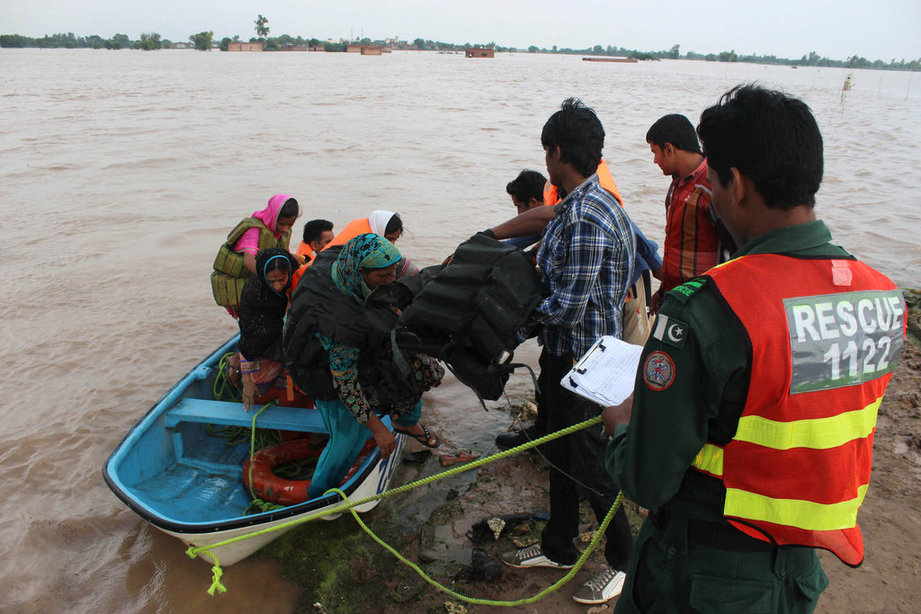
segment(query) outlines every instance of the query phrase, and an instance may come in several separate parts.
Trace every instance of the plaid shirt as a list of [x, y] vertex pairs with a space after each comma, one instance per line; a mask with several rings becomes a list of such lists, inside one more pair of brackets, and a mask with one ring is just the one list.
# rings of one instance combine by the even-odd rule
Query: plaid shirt
[[705, 158], [689, 176], [673, 178], [665, 200], [666, 214], [666, 231], [661, 283], [660, 288], [663, 293], [683, 283], [701, 275], [720, 262], [721, 243], [711, 209], [711, 186], [707, 179], [708, 165]]
[[536, 259], [550, 294], [538, 305], [532, 317], [541, 327], [540, 340], [553, 355], [563, 356], [569, 352], [576, 360], [583, 355], [595, 340], [604, 335], [622, 336], [622, 309], [634, 264], [635, 240], [630, 219], [612, 196], [600, 187], [597, 174], [591, 176], [556, 206], [556, 215], [546, 227]]

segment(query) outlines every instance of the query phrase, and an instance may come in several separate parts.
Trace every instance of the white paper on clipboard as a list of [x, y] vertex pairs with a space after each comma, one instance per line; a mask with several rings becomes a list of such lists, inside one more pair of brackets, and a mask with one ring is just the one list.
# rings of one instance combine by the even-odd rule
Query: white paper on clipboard
[[613, 336], [604, 336], [596, 341], [560, 382], [563, 387], [604, 407], [620, 404], [633, 392], [636, 374], [643, 347], [625, 342]]

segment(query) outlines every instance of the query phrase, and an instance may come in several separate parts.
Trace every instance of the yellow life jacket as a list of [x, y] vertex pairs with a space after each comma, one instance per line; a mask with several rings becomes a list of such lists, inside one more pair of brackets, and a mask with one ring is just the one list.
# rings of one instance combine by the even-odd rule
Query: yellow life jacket
[[229, 234], [225, 243], [221, 246], [213, 264], [213, 271], [211, 275], [212, 292], [217, 304], [235, 310], [239, 309], [240, 294], [245, 283], [251, 274], [244, 264], [244, 256], [242, 252], [233, 251], [233, 247], [246, 231], [252, 228], [258, 228], [260, 233], [258, 246], [260, 250], [273, 247], [288, 249], [291, 234], [290, 230], [277, 239], [272, 231], [259, 219], [252, 217], [247, 217], [240, 222]]

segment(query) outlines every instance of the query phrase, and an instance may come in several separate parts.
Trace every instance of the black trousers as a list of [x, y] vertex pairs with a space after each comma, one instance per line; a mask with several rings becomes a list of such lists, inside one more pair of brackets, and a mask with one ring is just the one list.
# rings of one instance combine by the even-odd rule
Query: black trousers
[[[544, 554], [554, 561], [565, 564], [574, 563], [580, 554], [572, 540], [578, 535], [580, 498], [584, 497], [588, 500], [600, 524], [614, 502], [619, 488], [604, 468], [604, 457], [607, 441], [602, 425], [598, 424], [545, 444], [541, 449], [552, 465], [550, 475], [550, 518], [542, 534], [542, 547]], [[547, 421], [547, 432], [554, 432], [599, 415], [603, 408], [563, 388], [559, 382], [573, 366], [573, 356], [556, 357], [544, 347], [540, 359], [541, 372], [538, 380], [541, 392], [539, 402], [541, 410]], [[606, 530], [605, 556], [609, 565], [619, 570], [625, 570], [629, 561], [632, 548], [632, 535], [625, 512], [621, 506]]]

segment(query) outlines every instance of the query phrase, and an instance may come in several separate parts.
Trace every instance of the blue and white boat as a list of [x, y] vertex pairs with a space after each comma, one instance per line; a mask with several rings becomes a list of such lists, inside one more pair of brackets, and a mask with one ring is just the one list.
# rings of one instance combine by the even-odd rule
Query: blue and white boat
[[[242, 481], [243, 466], [250, 453], [249, 440], [229, 445], [227, 439], [210, 434], [214, 427], [251, 426], [254, 414], [245, 412], [242, 403], [214, 400], [213, 387], [223, 355], [236, 350], [239, 339], [236, 335], [189, 372], [163, 396], [131, 430], [113, 452], [103, 467], [103, 476], [110, 489], [131, 509], [158, 529], [196, 547], [207, 546], [339, 506], [344, 502], [338, 494], [331, 494], [279, 509], [246, 515], [252, 496]], [[354, 502], [387, 490], [406, 441], [406, 435], [396, 433], [396, 450], [386, 459], [381, 459], [378, 448], [359, 458], [352, 474], [340, 488]], [[269, 406], [256, 419], [256, 427], [308, 433], [328, 433], [316, 408]], [[221, 546], [212, 550], [222, 565], [230, 565], [244, 559], [292, 527], [286, 528]], [[356, 507], [356, 511], [366, 512], [378, 503], [374, 500]], [[213, 564], [213, 558], [203, 551], [200, 556]], [[337, 513], [323, 518], [331, 521]], [[388, 416], [383, 420], [390, 427]]]

